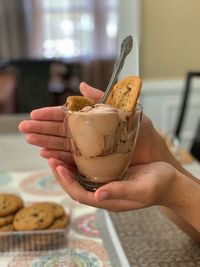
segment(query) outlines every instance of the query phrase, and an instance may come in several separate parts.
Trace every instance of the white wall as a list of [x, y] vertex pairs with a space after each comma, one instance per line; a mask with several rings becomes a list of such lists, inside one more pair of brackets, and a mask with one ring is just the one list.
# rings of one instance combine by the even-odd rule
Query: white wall
[[[176, 126], [182, 100], [183, 94], [185, 87], [185, 80], [150, 80], [143, 83], [140, 101], [143, 105], [144, 111], [152, 120], [156, 128], [160, 129], [165, 134], [173, 133]], [[197, 125], [198, 125], [200, 110], [200, 83], [199, 79], [194, 79], [192, 85], [190, 97], [188, 101], [188, 108], [186, 112], [183, 127], [181, 133], [181, 142], [182, 146], [188, 149], [190, 148], [191, 142], [193, 140]]]

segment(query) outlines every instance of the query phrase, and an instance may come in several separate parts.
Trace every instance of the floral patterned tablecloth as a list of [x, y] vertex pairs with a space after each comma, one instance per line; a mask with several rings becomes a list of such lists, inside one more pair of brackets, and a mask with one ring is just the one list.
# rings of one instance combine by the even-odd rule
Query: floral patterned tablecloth
[[[188, 241], [188, 237], [179, 231], [173, 224], [169, 222], [153, 209], [125, 213], [111, 214], [103, 211], [103, 217], [100, 210], [80, 204], [70, 199], [57, 183], [51, 173], [45, 160], [39, 157], [38, 148], [27, 146], [24, 136], [14, 133], [0, 136], [0, 191], [16, 193], [21, 195], [25, 201], [29, 202], [42, 201], [55, 201], [62, 204], [65, 207], [71, 207], [72, 212], [71, 216], [72, 220], [69, 233], [69, 240], [68, 245], [57, 250], [52, 251], [24, 253], [23, 252], [5, 253], [0, 253], [0, 267], [89, 267], [126, 267], [135, 266], [139, 267], [172, 266], [200, 266], [200, 259], [197, 245], [190, 245]], [[173, 246], [181, 246], [182, 255], [184, 256], [182, 261], [179, 254], [173, 264], [166, 265], [162, 260], [167, 255], [169, 262], [173, 257], [170, 255], [176, 255], [177, 251]], [[193, 174], [200, 178], [200, 165], [195, 162], [184, 166]], [[191, 251], [190, 257], [184, 251]], [[161, 233], [163, 232], [164, 236], [159, 234], [159, 228]], [[150, 229], [149, 224], [153, 224]]]
[[72, 218], [68, 239], [68, 245], [57, 250], [52, 251], [34, 252], [28, 252], [0, 253], [0, 267], [66, 267], [64, 266], [83, 267], [109, 267], [113, 266], [110, 261], [100, 233], [98, 230], [96, 222], [96, 209], [91, 207], [85, 206], [70, 199], [57, 183], [49, 170], [33, 170], [35, 171], [12, 172], [4, 171], [0, 171], [0, 191], [20, 194], [20, 195], [26, 202], [45, 201], [55, 201], [62, 204], [66, 208], [71, 208], [71, 220]]

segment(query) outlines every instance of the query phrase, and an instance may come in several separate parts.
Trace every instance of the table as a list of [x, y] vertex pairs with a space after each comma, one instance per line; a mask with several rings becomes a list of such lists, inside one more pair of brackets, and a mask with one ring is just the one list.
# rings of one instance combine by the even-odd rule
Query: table
[[[102, 214], [100, 213], [97, 218], [97, 209], [78, 203], [70, 198], [61, 188], [57, 183], [51, 172], [46, 160], [41, 158], [37, 147], [27, 145], [24, 136], [15, 132], [14, 134], [0, 134], [0, 192], [19, 193], [26, 202], [49, 201], [55, 201], [62, 204], [65, 207], [70, 207], [72, 212], [71, 216], [72, 220], [69, 235], [69, 241], [67, 246], [55, 251], [49, 251], [38, 253], [19, 252], [17, 253], [0, 253], [0, 267], [25, 266], [38, 267], [49, 266], [54, 267], [75, 266], [116, 267], [125, 266], [121, 263], [127, 261], [126, 257], [119, 241], [111, 244], [111, 248], [114, 243], [114, 247], [109, 249], [117, 251], [117, 257], [112, 262], [109, 251], [104, 245], [103, 238], [98, 226], [97, 219], [101, 220]], [[114, 227], [111, 227], [112, 236], [116, 236]], [[127, 262], [127, 267], [129, 266]]]
[[[27, 145], [23, 135], [14, 133], [16, 134], [0, 134], [0, 191], [19, 192], [28, 201], [35, 201], [52, 200], [57, 201], [65, 206], [71, 205], [72, 211], [72, 224], [69, 235], [69, 245], [63, 249], [28, 255], [25, 253], [16, 253], [12, 255], [0, 255], [0, 267], [26, 266], [35, 267], [62, 267], [67, 266], [67, 256], [70, 249], [70, 254], [73, 255], [73, 266], [108, 267], [127, 267], [131, 266], [140, 267], [163, 267], [167, 266], [174, 267], [178, 266], [185, 267], [195, 267], [200, 266], [200, 253], [199, 246], [193, 242], [165, 217], [159, 212], [158, 207], [155, 207], [132, 212], [112, 213], [82, 205], [70, 199], [62, 190], [56, 182], [49, 169], [47, 162], [38, 155], [38, 148]], [[186, 165], [187, 169], [200, 177], [200, 167], [195, 161]]]

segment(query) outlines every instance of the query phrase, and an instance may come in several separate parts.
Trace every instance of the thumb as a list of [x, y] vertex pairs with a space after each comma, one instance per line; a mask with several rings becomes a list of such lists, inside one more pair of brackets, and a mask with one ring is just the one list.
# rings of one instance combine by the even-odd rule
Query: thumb
[[103, 95], [103, 92], [102, 91], [92, 87], [87, 84], [88, 83], [82, 82], [80, 85], [80, 90], [83, 96], [84, 96], [95, 101], [95, 102], [99, 102], [99, 101]]
[[112, 182], [102, 186], [95, 191], [94, 196], [96, 201], [108, 200], [115, 199], [126, 200], [130, 200], [132, 195], [132, 187], [130, 183], [130, 181], [126, 180], [122, 181], [118, 181]]

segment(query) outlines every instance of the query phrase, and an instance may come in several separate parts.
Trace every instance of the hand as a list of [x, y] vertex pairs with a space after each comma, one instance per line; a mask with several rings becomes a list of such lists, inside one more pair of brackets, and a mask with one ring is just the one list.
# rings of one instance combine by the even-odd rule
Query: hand
[[79, 201], [81, 203], [96, 207], [103, 208], [112, 211], [122, 211], [133, 210], [147, 207], [153, 205], [167, 205], [168, 201], [171, 197], [169, 192], [173, 192], [172, 188], [176, 179], [176, 169], [167, 163], [162, 162], [152, 163], [144, 165], [140, 165], [129, 168], [128, 179], [123, 181], [112, 182], [105, 185], [96, 190], [95, 193], [87, 191], [76, 181], [76, 170], [69, 167], [61, 161], [54, 159], [49, 159], [49, 164], [57, 180], [65, 191], [75, 200]]
[[[64, 118], [64, 113], [60, 107], [49, 107], [33, 110], [30, 115], [32, 120], [22, 121], [19, 126], [19, 129], [21, 132], [26, 134], [26, 139], [29, 144], [37, 145], [41, 147], [40, 155], [46, 159], [53, 158], [58, 159], [68, 164], [73, 164], [73, 160], [70, 153], [69, 148], [68, 142], [66, 138], [66, 133], [63, 122]], [[164, 142], [153, 126], [152, 122], [148, 117], [143, 114], [143, 116], [137, 143], [130, 165], [141, 164], [157, 161], [162, 161], [165, 154], [163, 150], [167, 149], [164, 146]], [[103, 92], [89, 86], [85, 83], [80, 83], [80, 90], [83, 95], [98, 102], [98, 101], [102, 96]]]
[[[45, 158], [49, 159], [49, 163], [58, 181], [64, 189], [71, 197], [83, 203], [97, 207], [103, 208], [114, 211], [119, 211], [136, 209], [150, 206], [151, 205], [167, 205], [171, 196], [175, 201], [179, 199], [181, 209], [176, 209], [174, 214], [173, 208], [167, 209], [167, 216], [184, 231], [196, 240], [200, 241], [199, 230], [199, 200], [193, 201], [193, 205], [187, 203], [192, 199], [199, 195], [199, 188], [195, 188], [199, 185], [199, 180], [186, 171], [170, 152], [166, 145], [165, 141], [155, 129], [150, 119], [144, 115], [142, 120], [137, 143], [130, 165], [129, 172], [129, 179], [121, 182], [114, 182], [103, 186], [94, 193], [84, 190], [75, 179], [76, 175], [76, 168], [70, 152], [63, 122], [64, 114], [61, 107], [50, 107], [31, 111], [31, 120], [20, 122], [19, 129], [21, 132], [26, 134], [27, 142], [41, 147], [41, 156]], [[82, 82], [79, 88], [83, 95], [96, 101], [97, 102], [102, 96], [102, 91], [93, 88]], [[177, 177], [174, 172], [185, 174], [190, 178], [187, 186], [183, 185], [182, 190], [180, 190], [181, 186], [174, 186]], [[150, 163], [151, 164], [140, 166], [132, 166], [136, 164], [144, 164]], [[192, 207], [192, 210], [187, 211], [187, 207]], [[183, 191], [188, 194], [181, 196]], [[169, 162], [170, 164], [159, 161]]]
[[[27, 120], [23, 121], [19, 124], [19, 131], [26, 134], [26, 139], [29, 144], [35, 145], [41, 147], [40, 154], [43, 157], [47, 159], [51, 158], [55, 158], [71, 164], [75, 163], [72, 158], [71, 154], [69, 150], [68, 140], [66, 138], [66, 130], [63, 123], [64, 117], [64, 113], [61, 107], [59, 106], [57, 107], [47, 107], [39, 109], [33, 110], [30, 115], [31, 120]], [[90, 98], [96, 101], [101, 98], [103, 92], [99, 90], [93, 88], [84, 83], [80, 83], [80, 88], [81, 92], [85, 95], [90, 95]]]

